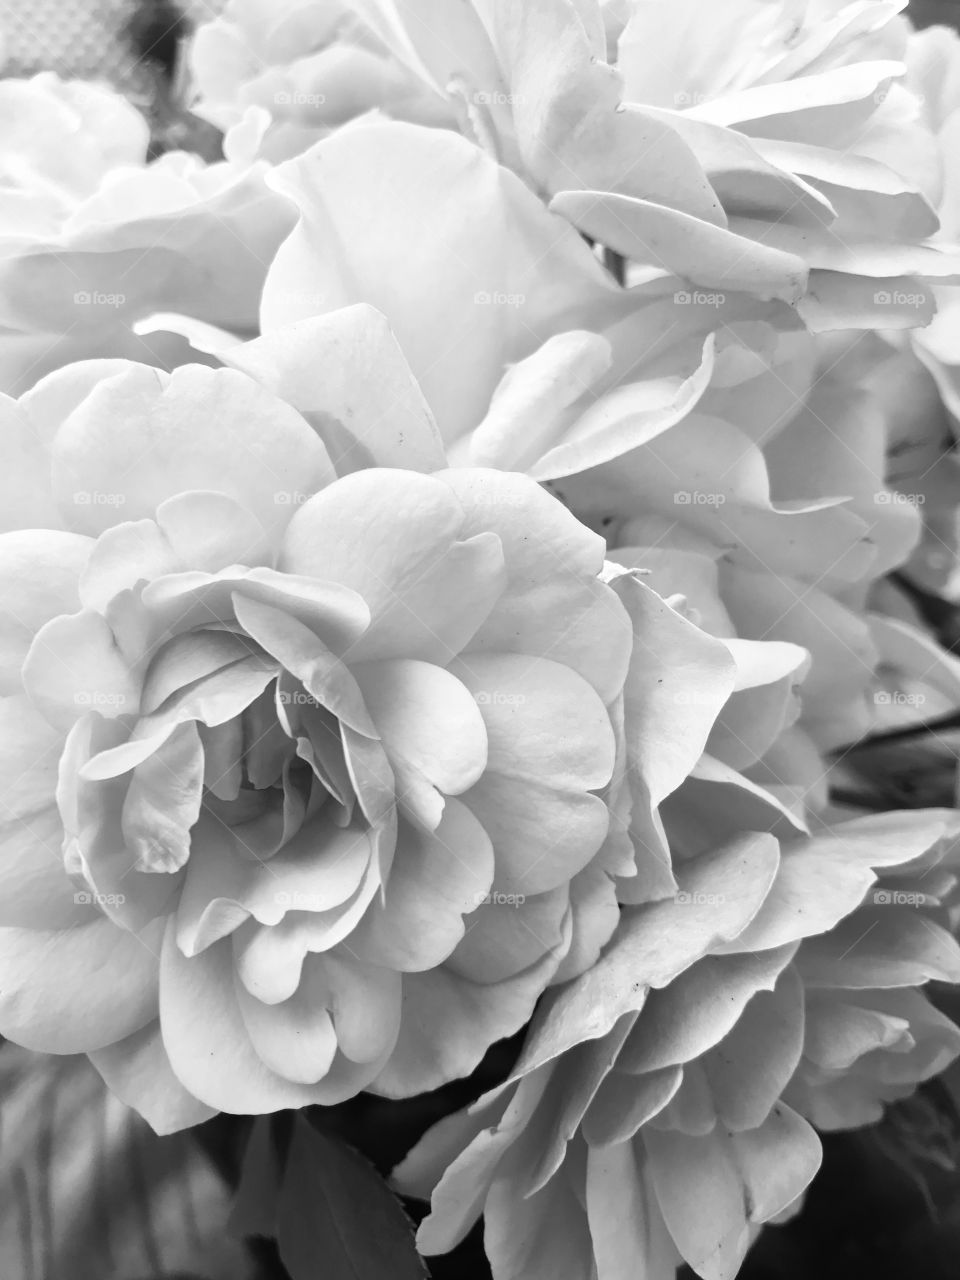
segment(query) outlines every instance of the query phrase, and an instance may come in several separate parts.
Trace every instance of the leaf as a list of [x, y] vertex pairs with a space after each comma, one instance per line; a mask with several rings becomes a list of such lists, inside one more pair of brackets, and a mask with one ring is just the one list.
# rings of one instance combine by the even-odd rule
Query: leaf
[[274, 1138], [270, 1116], [258, 1116], [253, 1124], [244, 1153], [240, 1180], [233, 1203], [229, 1224], [230, 1232], [239, 1238], [258, 1236], [273, 1239], [277, 1234], [277, 1212], [281, 1178], [279, 1150]]
[[412, 1228], [400, 1203], [366, 1159], [350, 1147], [317, 1131], [302, 1116], [296, 1117], [278, 1205], [278, 1242], [281, 1258], [294, 1280], [422, 1280], [428, 1274], [415, 1246]]
[[43, 1056], [7, 1043], [0, 1050], [0, 1275], [6, 1280], [83, 1280], [191, 1273], [213, 1280], [252, 1280], [253, 1271], [241, 1246], [226, 1237], [225, 1226], [229, 1205], [228, 1191], [188, 1130], [161, 1137], [108, 1090], [94, 1068], [81, 1056]]

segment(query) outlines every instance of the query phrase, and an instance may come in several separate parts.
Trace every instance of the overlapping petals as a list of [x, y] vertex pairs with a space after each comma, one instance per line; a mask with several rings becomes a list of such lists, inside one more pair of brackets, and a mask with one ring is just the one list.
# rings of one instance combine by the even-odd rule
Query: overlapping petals
[[[362, 377], [375, 357], [357, 339], [374, 331], [369, 305], [381, 312], [401, 347], [390, 356], [391, 384], [417, 439], [435, 451], [435, 433], [422, 425], [432, 415], [447, 455], [458, 463], [522, 470], [551, 486], [582, 519], [606, 533], [613, 557], [649, 570], [657, 557], [670, 569], [661, 581], [666, 595], [683, 589], [670, 581], [699, 558], [702, 573], [714, 576], [724, 615], [718, 634], [799, 645], [813, 653], [813, 672], [805, 686], [802, 731], [827, 750], [867, 734], [875, 720], [880, 644], [864, 608], [870, 584], [907, 560], [921, 535], [920, 504], [894, 487], [907, 482], [890, 464], [904, 432], [903, 417], [890, 411], [893, 348], [874, 337], [814, 341], [782, 303], [748, 304], [741, 294], [696, 296], [663, 279], [620, 291], [607, 279], [590, 251], [507, 170], [455, 135], [407, 125], [370, 123], [343, 130], [277, 170], [270, 182], [295, 202], [301, 218], [266, 278], [261, 338], [248, 345], [193, 336], [221, 359], [256, 376], [309, 416], [326, 393], [329, 377], [312, 373], [309, 351], [341, 329], [341, 362]], [[338, 467], [362, 466], [380, 426], [366, 410], [360, 439], [354, 415], [339, 414]], [[376, 187], [390, 172], [406, 203], [380, 201]], [[401, 265], [390, 247], [399, 232], [408, 248]], [[374, 347], [381, 369], [388, 338], [379, 334]], [[362, 192], [363, 228], [354, 214]]]
[[187, 366], [172, 374], [121, 362], [67, 367], [12, 407], [34, 465], [32, 509], [48, 511], [48, 529], [10, 529], [0, 545], [5, 585], [5, 767], [23, 804], [9, 816], [0, 1014], [4, 1035], [55, 1053], [89, 1050], [111, 1086], [166, 1128], [208, 1107], [246, 1113], [341, 1099], [366, 1086], [392, 1094], [417, 1093], [470, 1071], [492, 1041], [519, 1029], [553, 975], [575, 976], [605, 944], [617, 917], [603, 789], [612, 781], [617, 746], [610, 708], [621, 698], [634, 629], [615, 592], [597, 580], [604, 544], [526, 477], [481, 470], [414, 472], [373, 467], [337, 480], [327, 448], [303, 416], [238, 372]]
[[[518, 173], [557, 212], [593, 240], [645, 267], [680, 275], [700, 287], [781, 299], [797, 307], [811, 329], [910, 327], [929, 322], [936, 309], [931, 281], [957, 274], [957, 257], [931, 241], [939, 226], [934, 206], [940, 185], [937, 152], [914, 95], [905, 85], [908, 26], [896, 16], [904, 4], [832, 2], [797, 15], [790, 7], [745, 0], [705, 19], [700, 4], [690, 0], [657, 13], [639, 0], [605, 14], [597, 0], [443, 5], [413, 0], [359, 0], [329, 9], [300, 5], [271, 20], [256, 6], [237, 6], [234, 15], [202, 32], [194, 55], [209, 90], [236, 105], [273, 94], [279, 132], [288, 147], [305, 146], [320, 124], [348, 119], [365, 106], [457, 130]], [[308, 56], [291, 36], [306, 29]], [[299, 94], [295, 128], [283, 127]], [[345, 66], [356, 72], [342, 84]]]
[[[154, 316], [149, 328], [183, 334], [203, 353], [252, 374], [308, 416], [324, 411], [338, 465], [354, 471], [391, 439], [407, 438], [409, 424], [430, 415], [450, 462], [528, 471], [541, 480], [608, 460], [677, 422], [696, 404], [712, 377], [716, 328], [740, 324], [754, 315], [752, 300], [732, 295], [721, 308], [676, 305], [677, 279], [654, 280], [622, 290], [566, 221], [549, 212], [516, 175], [455, 134], [396, 122], [366, 121], [345, 128], [274, 170], [267, 181], [288, 200], [299, 221], [270, 264], [263, 291], [259, 338], [244, 344], [243, 335], [172, 315]], [[406, 420], [403, 431], [373, 414], [379, 401], [370, 394], [362, 431], [320, 402], [336, 386], [354, 397], [389, 347], [385, 332], [394, 340], [388, 363], [376, 366]], [[312, 357], [316, 349], [330, 350], [329, 367], [321, 373]], [[378, 332], [369, 308], [380, 313]]]
[[277, 161], [303, 151], [325, 133], [364, 112], [377, 108], [404, 118], [443, 122], [449, 114], [444, 99], [411, 72], [363, 16], [362, 7], [338, 0], [330, 5], [287, 0], [278, 5], [259, 0], [231, 0], [221, 15], [200, 27], [191, 48], [191, 65], [196, 93], [195, 112], [226, 131], [241, 120], [247, 107], [257, 106], [271, 117], [258, 142], [259, 153]]
[[622, 1275], [641, 1264], [655, 1280], [668, 1280], [683, 1261], [708, 1280], [734, 1277], [761, 1223], [790, 1211], [817, 1170], [821, 1152], [812, 1124], [829, 1128], [860, 1125], [960, 1053], [960, 1033], [916, 989], [931, 977], [957, 981], [960, 948], [938, 917], [956, 882], [949, 864], [957, 823], [949, 811], [860, 819], [781, 846], [768, 833], [742, 837], [684, 863], [672, 899], [627, 910], [596, 967], [549, 998], [538, 1012], [513, 1073], [505, 1084], [432, 1129], [394, 1174], [400, 1190], [432, 1199], [432, 1211], [420, 1228], [419, 1245], [427, 1254], [448, 1251], [483, 1211], [487, 1252], [496, 1280], [566, 1274]]
[[156, 312], [172, 310], [247, 333], [254, 330], [265, 268], [292, 222], [287, 207], [262, 184], [266, 164], [252, 159], [264, 121], [253, 112], [239, 123], [225, 143], [226, 159], [209, 165], [195, 155], [173, 151], [147, 164], [149, 127], [136, 109], [110, 90], [45, 74], [29, 80], [5, 80], [0, 101], [5, 127], [0, 224], [0, 283], [4, 300], [0, 316], [0, 382], [5, 393], [18, 394], [52, 369], [81, 358], [129, 356], [167, 367], [187, 358], [189, 348], [170, 334], [146, 340], [133, 334], [133, 323]]
[[876, 813], [871, 758], [960, 709], [960, 662], [932, 634], [960, 593], [956, 422], [960, 41], [952, 32], [913, 33], [899, 0], [671, 0], [281, 0], [234, 0], [194, 37], [193, 108], [225, 134], [220, 162], [177, 151], [149, 161], [146, 120], [113, 92], [44, 75], [0, 84], [0, 576], [0, 1035], [39, 1052], [88, 1055], [112, 1091], [164, 1132], [231, 1115], [337, 1105], [364, 1091], [422, 1103], [434, 1120], [453, 1080], [462, 1103], [474, 1072], [499, 1085], [429, 1129], [394, 1173], [397, 1190], [433, 1200], [418, 1237], [425, 1254], [449, 1251], [482, 1215], [495, 1280], [668, 1280], [685, 1264], [706, 1280], [732, 1280], [762, 1225], [796, 1212], [821, 1159], [817, 1131], [865, 1126], [960, 1055], [960, 1032], [923, 993], [927, 982], [959, 983], [956, 811], [937, 808]]
[[[726, 344], [694, 409], [650, 441], [600, 466], [559, 478], [552, 486], [580, 516], [607, 533], [612, 560], [648, 571], [657, 590], [686, 594], [700, 624], [718, 636], [797, 645], [811, 653], [811, 668], [801, 690], [799, 730], [826, 752], [850, 743], [887, 724], [887, 708], [899, 689], [904, 706], [918, 707], [911, 682], [923, 681], [944, 691], [944, 712], [957, 704], [951, 658], [929, 643], [924, 625], [907, 612], [890, 619], [879, 583], [902, 565], [910, 575], [946, 571], [950, 561], [941, 533], [948, 515], [925, 503], [952, 464], [932, 443], [913, 439], [912, 382], [904, 382], [901, 357], [879, 337], [847, 334], [812, 343], [808, 336], [774, 328], [775, 345], [765, 349], [752, 334]], [[765, 785], [789, 782], [775, 770], [762, 778]]]
[[[933, 27], [927, 30], [908, 34], [905, 57], [908, 69], [908, 85], [922, 104], [923, 118], [934, 140], [939, 168], [936, 203], [941, 225], [940, 238], [950, 245], [960, 240], [960, 194], [956, 143], [960, 102], [960, 40], [954, 30], [943, 27]], [[917, 338], [917, 354], [932, 371], [951, 414], [957, 415], [957, 325], [959, 316], [954, 289], [942, 288], [937, 291], [938, 313], [927, 332]]]
[[[937, 314], [928, 329], [918, 330], [896, 353], [894, 372], [887, 387], [891, 414], [898, 426], [897, 452], [891, 460], [897, 487], [920, 502], [925, 533], [905, 573], [924, 591], [951, 601], [956, 598], [959, 549], [956, 511], [960, 494], [956, 464], [956, 423], [960, 405], [957, 374], [958, 311], [954, 288], [942, 287], [936, 290]], [[923, 117], [935, 140], [941, 168], [937, 207], [941, 222], [940, 239], [948, 244], [956, 243], [960, 229], [955, 143], [960, 95], [960, 41], [952, 29], [936, 27], [920, 32], [911, 32], [907, 46], [908, 83], [923, 105]]]

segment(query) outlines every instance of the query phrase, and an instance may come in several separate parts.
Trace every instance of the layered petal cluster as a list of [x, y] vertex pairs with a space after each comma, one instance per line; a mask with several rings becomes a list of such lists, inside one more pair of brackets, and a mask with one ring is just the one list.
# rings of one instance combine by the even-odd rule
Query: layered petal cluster
[[624, 911], [617, 930], [594, 969], [549, 996], [539, 1009], [509, 1081], [432, 1129], [394, 1173], [400, 1190], [432, 1199], [432, 1211], [419, 1228], [424, 1253], [445, 1252], [462, 1238], [480, 1211], [485, 1215], [485, 1246], [496, 1280], [594, 1274], [601, 1280], [641, 1272], [655, 1280], [671, 1280], [681, 1262], [708, 1280], [733, 1278], [761, 1224], [791, 1211], [817, 1169], [821, 1152], [813, 1126], [836, 1128], [860, 1125], [960, 1054], [960, 1031], [936, 1011], [917, 986], [933, 977], [955, 982], [960, 974], [960, 946], [944, 926], [943, 900], [955, 887], [955, 874], [947, 866], [958, 827], [953, 812], [929, 811], [862, 818], [778, 845], [770, 834], [743, 835], [681, 864], [675, 897]]
[[[729, 220], [728, 230], [803, 261], [810, 270], [808, 293], [799, 306], [809, 328], [911, 328], [927, 323], [935, 310], [933, 284], [956, 271], [955, 255], [939, 256], [934, 238], [939, 226], [935, 205], [940, 187], [940, 161], [919, 103], [905, 82], [908, 24], [899, 17], [903, 1], [835, 0], [797, 5], [748, 0], [707, 9], [695, 0], [685, 0], [662, 16], [641, 0], [632, 0], [617, 38], [617, 67], [624, 79], [626, 98], [667, 111], [709, 173]], [[765, 186], [778, 186], [785, 201], [778, 212], [765, 203]], [[777, 172], [778, 182], [759, 170], [755, 157]], [[796, 185], [787, 203], [787, 182]]]
[[225, 131], [241, 121], [247, 108], [254, 105], [268, 112], [271, 119], [258, 144], [261, 154], [278, 161], [301, 152], [326, 133], [362, 113], [375, 109], [406, 119], [443, 123], [449, 115], [445, 100], [408, 68], [363, 16], [363, 7], [347, 0], [319, 3], [314, 0], [230, 0], [220, 15], [199, 27], [189, 53], [196, 96], [193, 111]]
[[303, 145], [324, 124], [351, 118], [363, 105], [456, 129], [515, 171], [555, 210], [591, 239], [641, 266], [680, 275], [703, 289], [738, 291], [795, 304], [811, 328], [910, 328], [930, 321], [935, 305], [929, 279], [956, 273], [956, 258], [928, 242], [940, 225], [931, 203], [939, 193], [936, 147], [904, 78], [908, 26], [897, 17], [905, 1], [839, 0], [800, 6], [751, 0], [710, 8], [690, 0], [660, 10], [640, 0], [605, 8], [597, 0], [473, 1], [453, 5], [421, 0], [355, 0], [332, 7], [299, 3], [277, 17], [260, 5], [235, 5], [228, 19], [200, 31], [195, 57], [208, 94], [227, 96], [232, 106], [255, 100], [285, 120], [298, 94], [303, 103], [284, 142]]
[[[946, 539], [956, 508], [945, 474], [954, 465], [941, 444], [920, 437], [913, 424], [936, 422], [936, 395], [916, 396], [917, 382], [904, 377], [904, 355], [878, 336], [847, 332], [824, 338], [756, 323], [718, 349], [709, 385], [685, 417], [644, 444], [597, 467], [556, 478], [551, 486], [579, 516], [607, 534], [612, 560], [648, 571], [656, 590], [685, 594], [699, 624], [718, 636], [799, 644], [812, 655], [794, 741], [829, 752], [888, 725], [892, 705], [920, 719], [956, 707], [958, 688], [954, 659], [937, 648], [911, 609], [892, 608], [885, 580], [892, 571], [940, 573], [951, 564]], [[766, 785], [785, 784], [784, 765], [771, 758], [754, 775]], [[614, 403], [616, 392], [600, 397], [598, 407]]]
[[[606, 575], [631, 617], [636, 638], [618, 724], [620, 748], [609, 797], [613, 828], [631, 849], [617, 883], [620, 903], [636, 905], [671, 897], [677, 892], [676, 863], [736, 837], [751, 826], [776, 828], [792, 835], [807, 830], [806, 814], [825, 799], [822, 766], [817, 754], [792, 727], [799, 713], [802, 685], [809, 668], [809, 654], [798, 646], [778, 641], [748, 642], [722, 631], [712, 636], [698, 605], [707, 604], [704, 591], [687, 594], [683, 572], [676, 574], [678, 594], [666, 597], [658, 573], [631, 571], [610, 563]], [[647, 733], [651, 688], [672, 724], [671, 741], [652, 743]], [[722, 612], [723, 606], [714, 594], [711, 614]]]
[[[72, 364], [8, 407], [9, 529], [0, 538], [3, 591], [3, 766], [7, 799], [0, 949], [0, 1029], [7, 1038], [45, 1052], [88, 1052], [110, 1085], [162, 1129], [195, 1122], [211, 1109], [251, 1113], [347, 1098], [363, 1087], [396, 1096], [422, 1092], [471, 1071], [492, 1042], [519, 1030], [550, 981], [573, 977], [595, 958], [618, 922], [613, 875], [623, 867], [602, 795], [616, 768], [617, 728], [635, 627], [615, 591], [599, 580], [605, 544], [529, 478], [481, 469], [419, 471], [373, 466], [338, 479], [322, 439], [303, 416], [240, 372], [187, 365], [171, 374], [115, 360]], [[673, 730], [653, 687], [633, 695], [652, 752]], [[329, 420], [341, 409], [332, 387]]]
[[915, 606], [919, 592], [960, 600], [958, 306], [960, 37], [912, 30], [892, 0], [232, 0], [191, 47], [197, 113], [225, 131], [222, 162], [175, 151], [151, 161], [146, 121], [109, 90], [42, 77], [0, 82], [0, 391], [0, 494], [0, 1034], [33, 1050], [87, 1054], [112, 1090], [164, 1131], [208, 1118], [344, 1102], [363, 1090], [404, 1099], [470, 1076], [496, 1042], [527, 1032], [508, 1080], [426, 1134], [395, 1174], [400, 1190], [434, 1200], [419, 1237], [426, 1254], [451, 1249], [482, 1212], [495, 1280], [667, 1280], [685, 1263], [707, 1280], [732, 1280], [761, 1225], [796, 1210], [820, 1159], [816, 1130], [862, 1126], [960, 1054], [960, 1033], [923, 994], [927, 981], [959, 982], [956, 812], [936, 808], [858, 817], [841, 756], [864, 737], [960, 708], [960, 660], [940, 650]]
[[[298, 222], [273, 259], [262, 292], [259, 340], [244, 347], [235, 335], [163, 317], [204, 351], [260, 377], [303, 412], [312, 413], [327, 379], [316, 371], [310, 352], [342, 310], [360, 303], [377, 309], [391, 328], [434, 418], [450, 460], [528, 471], [540, 480], [564, 471], [533, 465], [568, 442], [579, 467], [608, 458], [682, 418], [709, 384], [716, 328], [745, 322], [757, 313], [754, 301], [734, 294], [720, 308], [678, 305], [674, 297], [683, 282], [669, 277], [622, 289], [565, 219], [549, 212], [517, 175], [453, 132], [373, 119], [347, 126], [271, 172], [267, 183], [288, 200]], [[618, 411], [578, 425], [586, 407], [616, 389]], [[356, 343], [345, 343], [337, 358], [360, 370], [366, 358]], [[470, 444], [481, 425], [484, 437]]]
[[[922, 105], [924, 120], [935, 142], [940, 169], [936, 205], [940, 220], [940, 239], [954, 246], [960, 239], [960, 162], [957, 151], [958, 130], [960, 126], [960, 38], [952, 28], [935, 26], [923, 31], [910, 33], [906, 53], [909, 87]], [[960, 319], [955, 290], [943, 288], [937, 291], [938, 312], [929, 332], [918, 338], [916, 348], [918, 356], [931, 369], [950, 412], [956, 417], [960, 409], [957, 336]]]
[[286, 205], [262, 184], [267, 165], [252, 158], [266, 117], [253, 112], [226, 138], [226, 159], [211, 165], [187, 152], [170, 152], [148, 163], [149, 128], [144, 117], [122, 97], [109, 89], [44, 73], [29, 80], [4, 79], [0, 93], [5, 138], [0, 175], [0, 388], [15, 396], [59, 365], [90, 356], [130, 356], [168, 367], [189, 357], [181, 339], [136, 337], [132, 323], [158, 311], [176, 311], [244, 332], [254, 331], [265, 268], [293, 222]]
[[[960, 316], [954, 287], [936, 288], [937, 313], [929, 327], [902, 338], [885, 379], [886, 404], [894, 426], [894, 450], [890, 460], [894, 487], [920, 503], [924, 534], [904, 572], [924, 592], [955, 602], [959, 592], [960, 530], [956, 514], [960, 505], [960, 475], [956, 462], [957, 417], [960, 412], [958, 340]], [[942, 224], [937, 240], [952, 246], [960, 239], [960, 193], [957, 162], [957, 122], [960, 117], [960, 39], [952, 29], [936, 27], [910, 34], [906, 56], [909, 86], [922, 105], [924, 120], [935, 142], [941, 170], [936, 207]]]
[[[331, 381], [310, 354], [351, 313], [357, 334], [339, 350], [340, 365], [364, 379], [373, 365], [360, 336], [371, 333], [367, 303], [377, 308], [398, 338], [420, 390], [412, 390], [407, 370], [390, 375], [395, 397], [408, 406], [425, 397], [452, 462], [526, 472], [551, 487], [580, 518], [605, 534], [613, 560], [652, 573], [657, 591], [689, 594], [697, 621], [718, 637], [799, 645], [813, 655], [799, 730], [784, 747], [791, 762], [768, 759], [761, 782], [810, 789], [826, 772], [816, 755], [867, 734], [884, 712], [889, 666], [934, 675], [953, 697], [954, 679], [917, 627], [875, 620], [867, 606], [871, 585], [905, 562], [920, 537], [922, 503], [893, 462], [907, 433], [904, 414], [896, 411], [897, 353], [885, 340], [849, 333], [815, 340], [782, 302], [756, 303], [739, 294], [690, 294], [669, 278], [624, 290], [614, 285], [579, 236], [546, 209], [514, 174], [453, 133], [396, 123], [368, 123], [345, 129], [277, 169], [268, 181], [295, 204], [300, 221], [277, 255], [265, 281], [259, 340], [243, 345], [227, 335], [191, 334], [194, 342], [264, 382], [308, 416], [318, 410]], [[351, 421], [339, 414], [337, 467], [363, 465], [362, 433], [378, 434], [369, 413]], [[378, 194], [384, 181], [403, 197], [384, 202]], [[398, 234], [407, 248], [400, 261], [394, 249]]]

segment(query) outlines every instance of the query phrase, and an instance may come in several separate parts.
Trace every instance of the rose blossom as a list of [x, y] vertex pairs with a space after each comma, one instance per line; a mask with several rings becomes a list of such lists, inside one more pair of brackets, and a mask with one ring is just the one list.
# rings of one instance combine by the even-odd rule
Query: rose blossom
[[[885, 362], [892, 354], [888, 343], [850, 333], [814, 339], [783, 303], [758, 303], [739, 294], [694, 295], [667, 279], [624, 290], [614, 287], [581, 239], [542, 206], [515, 175], [454, 134], [402, 124], [371, 123], [342, 130], [276, 170], [269, 182], [295, 203], [300, 221], [275, 258], [265, 282], [260, 338], [246, 345], [227, 335], [194, 337], [204, 348], [260, 380], [308, 416], [321, 412], [331, 381], [311, 357], [315, 344], [350, 312], [365, 333], [364, 303], [376, 307], [395, 334], [427, 400], [452, 463], [522, 470], [550, 486], [577, 515], [606, 536], [614, 558], [659, 574], [655, 585], [667, 595], [689, 590], [709, 632], [746, 641], [773, 640], [802, 647], [813, 655], [799, 724], [764, 763], [738, 764], [764, 784], [812, 794], [821, 790], [827, 766], [818, 753], [850, 742], [885, 721], [881, 694], [892, 676], [908, 683], [929, 672], [942, 697], [953, 697], [949, 663], [910, 622], [873, 616], [871, 586], [906, 560], [920, 533], [919, 505], [899, 500], [889, 459], [902, 427], [887, 410]], [[363, 447], [340, 414], [337, 465], [362, 466]], [[355, 339], [339, 356], [362, 379], [372, 364]], [[403, 195], [386, 203], [376, 193], [383, 180]]]
[[[766, 834], [743, 835], [683, 862], [675, 898], [626, 910], [598, 965], [542, 1003], [509, 1081], [433, 1128], [394, 1173], [402, 1192], [432, 1199], [432, 1211], [419, 1228], [419, 1247], [428, 1254], [446, 1252], [484, 1212], [485, 1246], [496, 1280], [627, 1274], [640, 1263], [652, 1280], [672, 1280], [683, 1261], [706, 1280], [732, 1280], [761, 1224], [792, 1210], [818, 1167], [821, 1151], [810, 1122], [829, 1128], [855, 1127], [878, 1117], [884, 1102], [903, 1096], [960, 1054], [960, 1033], [916, 988], [931, 977], [954, 981], [960, 976], [960, 946], [939, 920], [938, 895], [951, 894], [956, 877], [937, 868], [957, 832], [949, 810], [874, 815], [782, 845]], [[926, 883], [927, 910], [918, 906]]]
[[[928, 241], [936, 231], [936, 147], [913, 94], [903, 84], [908, 27], [896, 17], [901, 4], [854, 6], [835, 0], [798, 15], [791, 4], [738, 0], [720, 10], [687, 0], [655, 13], [643, 0], [605, 9], [595, 0], [545, 0], [525, 6], [507, 0], [431, 6], [427, 11], [391, 0], [354, 0], [329, 12], [316, 5], [296, 8], [297, 23], [314, 27], [329, 90], [315, 109], [296, 113], [312, 122], [352, 117], [368, 76], [355, 74], [345, 86], [338, 72], [368, 44], [390, 54], [391, 87], [369, 85], [365, 99], [402, 119], [428, 119], [459, 132], [516, 172], [556, 211], [591, 239], [647, 268], [675, 273], [703, 288], [745, 292], [794, 304], [812, 329], [911, 327], [928, 322], [936, 309], [929, 279], [955, 273], [953, 257]], [[257, 85], [312, 86], [311, 59], [301, 60], [300, 27], [288, 19], [250, 48], [266, 17], [254, 7], [235, 25], [212, 24], [197, 36], [201, 56], [230, 30], [231, 68], [219, 87], [238, 103], [266, 98]], [[402, 69], [421, 92], [398, 92]], [[289, 89], [274, 112], [286, 116]], [[266, 37], [269, 72], [260, 63]]]
[[259, 153], [275, 161], [299, 153], [331, 129], [375, 107], [402, 118], [442, 121], [448, 113], [444, 99], [411, 73], [349, 2], [304, 3], [300, 0], [232, 0], [219, 15], [198, 28], [189, 50], [196, 95], [193, 111], [226, 131], [242, 119], [246, 107], [258, 106], [272, 118], [259, 143]]
[[[957, 153], [957, 139], [960, 126], [960, 39], [953, 29], [941, 25], [915, 32], [905, 24], [909, 32], [905, 57], [908, 69], [907, 83], [921, 104], [922, 117], [934, 140], [937, 169], [936, 205], [941, 225], [938, 239], [952, 250], [960, 241], [960, 164]], [[960, 383], [958, 379], [957, 330], [960, 313], [957, 290], [949, 285], [937, 291], [938, 312], [928, 329], [917, 335], [915, 346], [917, 356], [932, 372], [949, 411], [955, 418], [960, 410]]]
[[43, 73], [29, 80], [7, 79], [0, 84], [0, 108], [7, 131], [0, 171], [0, 289], [4, 298], [0, 312], [0, 389], [15, 395], [58, 366], [88, 356], [129, 356], [168, 366], [188, 358], [186, 344], [168, 335], [145, 340], [133, 334], [132, 323], [157, 311], [172, 310], [248, 333], [254, 329], [265, 267], [292, 223], [287, 206], [263, 185], [267, 164], [252, 158], [262, 120], [254, 110], [224, 141], [226, 160], [211, 164], [185, 152], [170, 152], [148, 163], [149, 128], [143, 116], [121, 96], [108, 89]]
[[[920, 505], [925, 533], [903, 573], [924, 591], [952, 600], [957, 598], [960, 545], [957, 511], [960, 500], [960, 478], [956, 457], [957, 417], [959, 410], [957, 336], [959, 313], [956, 288], [948, 284], [936, 290], [938, 312], [928, 327], [905, 336], [889, 359], [883, 392], [895, 435], [896, 450], [890, 461], [894, 485]], [[951, 28], [933, 27], [910, 35], [907, 48], [908, 84], [921, 101], [923, 118], [935, 141], [939, 167], [936, 206], [942, 224], [938, 239], [948, 246], [955, 246], [960, 238], [960, 191], [958, 187], [957, 140], [960, 117], [960, 40]]]
[[[345, 1098], [365, 1087], [395, 1095], [421, 1092], [471, 1070], [492, 1041], [518, 1030], [555, 972], [572, 977], [595, 956], [617, 921], [612, 881], [590, 865], [610, 861], [607, 806], [598, 794], [614, 770], [615, 736], [608, 709], [621, 694], [633, 629], [614, 591], [597, 580], [604, 544], [527, 477], [473, 469], [418, 472], [376, 467], [337, 480], [322, 440], [299, 414], [238, 372], [187, 366], [169, 374], [117, 360], [65, 367], [9, 409], [7, 481], [19, 500], [0, 543], [4, 580], [4, 758], [8, 845], [0, 951], [0, 1030], [25, 1046], [55, 1052], [87, 1051], [112, 1087], [162, 1129], [197, 1121], [211, 1108], [251, 1113]], [[383, 451], [442, 458], [428, 415]]]
[[[683, 593], [706, 629], [721, 637], [788, 642], [809, 650], [812, 669], [801, 690], [802, 712], [796, 731], [821, 751], [830, 751], [886, 726], [892, 692], [927, 687], [914, 711], [915, 718], [957, 705], [958, 687], [954, 659], [931, 644], [924, 627], [908, 615], [891, 616], [878, 587], [890, 572], [908, 564], [924, 528], [925, 500], [937, 477], [912, 480], [911, 473], [929, 472], [930, 452], [909, 458], [904, 448], [910, 421], [891, 389], [902, 376], [898, 354], [876, 336], [844, 333], [817, 340], [768, 327], [775, 344], [767, 349], [743, 326], [740, 343], [729, 342], [718, 354], [711, 383], [687, 416], [646, 443], [593, 468], [556, 477], [551, 486], [580, 517], [607, 534], [614, 561], [650, 571], [654, 588]], [[776, 785], [783, 766], [771, 760], [771, 769], [751, 774], [766, 785]], [[927, 526], [927, 545], [935, 543], [938, 525]], [[500, 435], [509, 440], [512, 428], [505, 422]], [[543, 460], [531, 470], [543, 475]]]

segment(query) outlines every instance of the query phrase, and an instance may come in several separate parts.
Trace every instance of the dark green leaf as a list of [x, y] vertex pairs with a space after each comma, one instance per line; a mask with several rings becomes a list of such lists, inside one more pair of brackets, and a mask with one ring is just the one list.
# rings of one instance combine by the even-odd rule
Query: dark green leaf
[[273, 1136], [270, 1116], [257, 1117], [252, 1128], [244, 1155], [240, 1180], [230, 1218], [230, 1231], [238, 1237], [257, 1236], [275, 1238], [277, 1234], [278, 1197], [281, 1178], [280, 1163]]
[[296, 1118], [278, 1205], [278, 1239], [280, 1255], [293, 1280], [423, 1280], [428, 1273], [415, 1247], [413, 1231], [402, 1206], [367, 1160], [350, 1147], [317, 1131], [302, 1116]]

